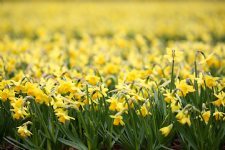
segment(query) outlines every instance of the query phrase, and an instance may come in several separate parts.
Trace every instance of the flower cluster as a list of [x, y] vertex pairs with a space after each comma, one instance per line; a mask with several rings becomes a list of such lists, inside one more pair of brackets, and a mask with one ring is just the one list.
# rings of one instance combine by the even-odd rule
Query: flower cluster
[[[83, 4], [87, 6], [85, 11], [80, 8], [75, 9], [66, 3], [68, 7], [57, 7], [51, 6], [47, 8], [43, 5], [43, 11], [34, 8], [41, 6], [38, 2], [37, 6], [23, 9], [17, 6], [13, 12], [7, 13], [10, 7], [7, 3], [1, 11], [0, 35], [0, 51], [0, 116], [1, 137], [26, 149], [66, 149], [68, 145], [78, 149], [100, 149], [105, 146], [111, 150], [114, 142], [127, 149], [159, 149], [172, 144], [173, 137], [178, 137], [184, 149], [220, 149], [224, 145], [225, 131], [225, 114], [224, 110], [225, 102], [225, 73], [224, 69], [225, 57], [224, 49], [225, 25], [225, 11], [222, 6], [215, 4], [215, 9], [206, 3], [204, 8], [190, 9], [186, 6], [179, 4], [182, 8], [180, 13], [176, 13], [177, 8], [165, 6], [167, 14], [157, 9], [159, 6], [148, 8], [149, 4], [142, 6], [131, 4], [140, 14], [136, 16], [123, 5], [115, 7], [118, 14], [122, 13], [123, 17], [114, 14], [110, 5], [105, 4], [108, 9], [91, 4]], [[87, 10], [99, 17], [98, 21], [84, 18], [88, 15], [73, 15], [78, 13], [85, 14]], [[155, 18], [146, 14], [153, 13], [160, 18], [157, 22]], [[195, 23], [199, 20], [204, 20], [204, 29], [199, 23]], [[39, 23], [39, 17], [47, 14], [45, 19]], [[25, 18], [21, 19], [22, 14], [27, 14], [28, 22]], [[66, 16], [58, 12], [59, 8], [63, 11]], [[106, 16], [106, 12], [111, 16], [112, 21]], [[135, 24], [132, 20], [132, 16], [136, 18]], [[113, 27], [110, 22], [115, 22]], [[172, 18], [167, 16], [176, 16]]]

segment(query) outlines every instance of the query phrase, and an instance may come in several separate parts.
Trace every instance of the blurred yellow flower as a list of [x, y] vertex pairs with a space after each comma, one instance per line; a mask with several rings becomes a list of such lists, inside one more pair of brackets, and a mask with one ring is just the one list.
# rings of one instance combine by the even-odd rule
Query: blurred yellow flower
[[208, 66], [211, 66], [213, 63], [213, 56], [214, 52], [212, 53], [203, 60], [198, 63], [201, 64], [202, 64], [206, 62]]
[[15, 97], [15, 92], [13, 90], [5, 89], [2, 91], [0, 89], [0, 96], [3, 102], [4, 102], [8, 99], [11, 99]]
[[113, 111], [115, 111], [117, 106], [118, 100], [117, 102], [116, 98], [109, 98], [111, 99], [107, 100], [106, 101], [111, 103], [109, 109]]
[[180, 110], [181, 108], [179, 101], [176, 101], [171, 103], [171, 108], [173, 113], [176, 111]]
[[210, 111], [206, 111], [208, 112], [204, 112], [202, 115], [203, 118], [205, 122], [208, 122], [210, 117]]
[[213, 116], [215, 116], [216, 120], [220, 120], [221, 118], [221, 116], [222, 118], [225, 113], [221, 112], [218, 111], [216, 107], [214, 114], [213, 112]]
[[84, 78], [91, 84], [95, 86], [100, 80], [100, 77], [95, 76], [91, 75], [87, 76]]
[[179, 91], [179, 95], [182, 96], [182, 93], [183, 92], [183, 93], [185, 97], [187, 93], [191, 92], [195, 92], [195, 88], [194, 90], [193, 86], [187, 84], [186, 81], [187, 80], [180, 80], [182, 81], [177, 80], [175, 84], [176, 86], [176, 88], [178, 88], [182, 90], [183, 91], [182, 92], [180, 92]]
[[174, 61], [176, 62], [180, 62], [182, 58], [183, 52], [177, 50], [179, 49], [177, 47], [173, 48], [175, 49], [166, 48], [167, 55], [164, 55], [164, 58], [168, 59], [169, 62], [172, 62], [173, 60], [173, 52], [172, 51], [174, 50]]
[[178, 100], [176, 99], [178, 98], [176, 98], [174, 93], [172, 92], [171, 94], [167, 88], [166, 90], [166, 94], [162, 94], [165, 96], [166, 96], [164, 100], [168, 103], [172, 102], [172, 103]]
[[191, 126], [190, 115], [186, 114], [186, 116], [185, 114], [179, 122], [184, 125], [187, 123], [190, 127]]
[[[140, 111], [138, 109], [137, 111], [138, 113], [136, 114], [141, 115], [142, 112], [142, 114], [143, 118], [144, 117], [149, 114], [151, 115], [150, 111], [148, 114], [148, 110], [145, 103], [144, 102], [143, 107], [142, 105]], [[141, 113], [140, 112], [141, 111]]]
[[216, 82], [215, 81], [219, 78], [217, 77], [212, 77], [208, 75], [203, 76], [205, 77], [205, 80], [206, 84], [208, 87], [212, 87], [216, 85]]

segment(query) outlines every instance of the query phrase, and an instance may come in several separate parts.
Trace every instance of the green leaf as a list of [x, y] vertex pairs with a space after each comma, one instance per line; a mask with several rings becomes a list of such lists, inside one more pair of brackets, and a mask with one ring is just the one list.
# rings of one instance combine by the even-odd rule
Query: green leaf
[[220, 144], [222, 141], [221, 140], [224, 136], [224, 132], [223, 127], [221, 130], [220, 128], [219, 135], [218, 133], [215, 139], [214, 138], [213, 145], [208, 149], [212, 149], [213, 147], [218, 148]]
[[47, 139], [48, 139], [53, 142], [50, 138], [49, 138], [40, 130], [37, 131], [42, 135]]
[[97, 149], [99, 150], [103, 148], [104, 144], [104, 142], [102, 142], [98, 145]]
[[198, 148], [194, 141], [193, 142], [193, 138], [188, 135], [185, 131], [183, 127], [181, 127], [181, 125], [177, 122], [175, 122], [174, 125], [175, 127], [180, 133], [189, 143], [194, 149], [198, 149]]
[[72, 133], [71, 130], [70, 130], [66, 128], [61, 124], [59, 123], [55, 123], [57, 127], [61, 130], [61, 132], [67, 136], [71, 141], [69, 142], [73, 142], [79, 145], [79, 147], [83, 148], [81, 149], [86, 149], [87, 148], [80, 139], [77, 135], [78, 134], [73, 133], [77, 131], [74, 129]]
[[[32, 147], [36, 148], [37, 149], [44, 149], [40, 147], [39, 146], [34, 144], [29, 138], [21, 138], [24, 142], [24, 143], [31, 148], [28, 149], [32, 149]], [[16, 135], [17, 133], [17, 136], [21, 137], [19, 133], [14, 129], [13, 129], [15, 133]]]
[[80, 150], [88, 150], [88, 148], [81, 147], [80, 145], [74, 142], [72, 142], [68, 140], [61, 138], [57, 139], [62, 143], [64, 144], [72, 147]]
[[141, 129], [139, 136], [139, 139], [138, 140], [140, 144], [142, 144], [146, 133], [144, 126], [142, 126]]
[[44, 147], [43, 146], [46, 140], [45, 136], [40, 145], [40, 147]]
[[[13, 141], [14, 141], [15, 143], [14, 139], [10, 138], [11, 137], [7, 137], [10, 139], [9, 141], [7, 138], [3, 137], [4, 139], [5, 140], [10, 143], [16, 147], [21, 149], [24, 150], [25, 150], [25, 149], [21, 147], [10, 141], [11, 140]], [[17, 140], [16, 143], [18, 144], [22, 146], [24, 145], [18, 142], [18, 143], [17, 142]]]

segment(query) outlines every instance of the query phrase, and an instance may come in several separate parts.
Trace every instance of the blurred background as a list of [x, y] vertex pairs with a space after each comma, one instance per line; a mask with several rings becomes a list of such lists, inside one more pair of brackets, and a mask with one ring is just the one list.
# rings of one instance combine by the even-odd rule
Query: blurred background
[[69, 38], [73, 37], [77, 38], [81, 38], [87, 35], [96, 36], [111, 36], [120, 34], [124, 34], [132, 38], [139, 34], [141, 34], [152, 40], [160, 38], [166, 40], [172, 39], [189, 40], [194, 40], [196, 39], [208, 42], [214, 40], [218, 41], [225, 39], [225, 3], [217, 1], [180, 1], [160, 2], [156, 1], [150, 2], [137, 2], [133, 1], [127, 2], [114, 2], [110, 1], [106, 2], [79, 2], [67, 1], [63, 3], [56, 1], [26, 1], [12, 0], [11, 2], [3, 1], [0, 5], [0, 39], [5, 36], [14, 37], [38, 38], [36, 37], [48, 38], [45, 36], [57, 36], [57, 34], [62, 34]]
[[[121, 69], [130, 69], [134, 68], [138, 69], [150, 67], [149, 63], [158, 63], [164, 61], [163, 56], [167, 47], [171, 48], [176, 47], [180, 50], [188, 54], [185, 59], [192, 64], [196, 50], [203, 50], [207, 55], [215, 51], [219, 59], [216, 64], [218, 69], [221, 65], [220, 56], [225, 53], [223, 49], [225, 38], [225, 15], [224, 2], [220, 1], [150, 1], [146, 2], [136, 1], [120, 1], [115, 2], [111, 1], [92, 2], [84, 1], [80, 2], [72, 1], [35, 1], [2, 1], [0, 7], [0, 53], [5, 57], [10, 56], [8, 63], [8, 71], [12, 71], [17, 62], [10, 59], [16, 60], [20, 58], [28, 64], [33, 64], [37, 66], [32, 70], [40, 70], [41, 61], [47, 73], [50, 67], [55, 70], [56, 66], [60, 67], [65, 64], [69, 68], [80, 68], [81, 72], [88, 72], [88, 69], [94, 67], [99, 68], [106, 68], [108, 74], [118, 72], [117, 65], [121, 65]], [[103, 73], [105, 69], [98, 69]], [[47, 62], [52, 65], [46, 66]]]

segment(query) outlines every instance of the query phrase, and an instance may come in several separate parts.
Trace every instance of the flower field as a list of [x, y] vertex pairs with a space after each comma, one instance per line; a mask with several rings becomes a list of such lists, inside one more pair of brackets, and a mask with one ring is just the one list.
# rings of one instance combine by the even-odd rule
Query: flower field
[[0, 140], [1, 149], [12, 149], [39, 150], [67, 150], [71, 149], [86, 150], [115, 150], [119, 149], [134, 150], [158, 150], [162, 149], [213, 150], [224, 149], [225, 143], [225, 11], [223, 2], [189, 2], [182, 2], [95, 2], [38, 2], [1, 2], [0, 7]]

